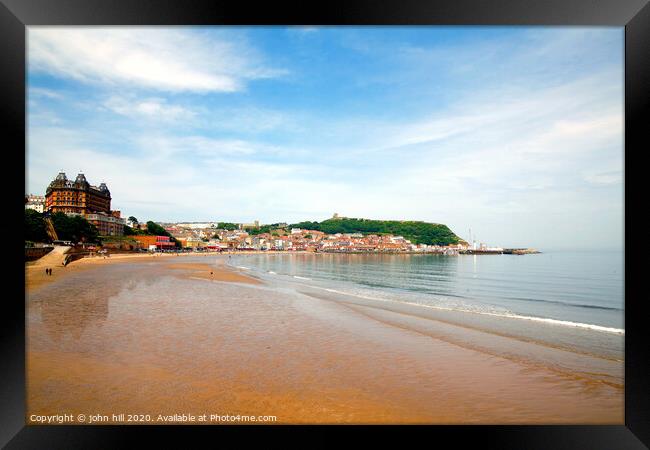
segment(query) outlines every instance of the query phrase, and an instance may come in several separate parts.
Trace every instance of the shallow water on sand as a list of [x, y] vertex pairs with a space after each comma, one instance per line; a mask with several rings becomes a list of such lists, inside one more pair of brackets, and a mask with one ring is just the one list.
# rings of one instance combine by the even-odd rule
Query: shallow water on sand
[[[283, 423], [623, 423], [623, 386], [612, 382], [611, 374], [588, 376], [588, 363], [597, 366], [592, 355], [571, 352], [572, 364], [566, 364], [565, 350], [496, 334], [482, 328], [456, 325], [451, 317], [431, 317], [402, 310], [393, 311], [329, 292], [322, 292], [286, 283], [249, 284], [220, 282], [197, 278], [157, 261], [105, 265], [73, 273], [27, 295], [27, 374], [28, 414], [196, 414], [237, 414], [274, 415]], [[217, 258], [187, 258], [178, 263], [215, 263]], [[557, 366], [530, 362], [557, 359]], [[533, 353], [545, 354], [538, 358], [518, 358]]]
[[624, 326], [623, 251], [560, 251], [529, 255], [461, 255], [455, 256], [414, 254], [304, 254], [238, 255], [231, 259], [231, 264], [243, 266], [279, 276], [288, 276], [298, 280], [318, 282], [324, 286], [337, 288], [351, 294], [365, 295], [429, 306], [443, 306], [451, 308], [544, 318], [622, 330]]

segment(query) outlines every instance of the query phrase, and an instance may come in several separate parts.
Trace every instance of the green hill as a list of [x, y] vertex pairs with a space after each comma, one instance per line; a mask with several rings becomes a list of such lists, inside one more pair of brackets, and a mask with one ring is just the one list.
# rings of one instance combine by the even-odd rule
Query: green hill
[[446, 225], [416, 221], [391, 221], [349, 218], [334, 218], [319, 222], [311, 222], [307, 221], [289, 225], [290, 228], [300, 228], [321, 231], [329, 234], [342, 233], [385, 234], [400, 235], [416, 244], [441, 245], [457, 244], [460, 240]]

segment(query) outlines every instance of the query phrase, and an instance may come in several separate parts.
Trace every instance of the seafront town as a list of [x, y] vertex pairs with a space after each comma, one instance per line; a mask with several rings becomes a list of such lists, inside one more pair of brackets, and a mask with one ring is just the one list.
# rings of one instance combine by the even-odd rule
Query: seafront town
[[[139, 220], [132, 216], [124, 219], [120, 210], [111, 210], [111, 194], [105, 182], [95, 187], [87, 181], [83, 173], [79, 173], [73, 181], [62, 171], [50, 183], [44, 196], [30, 195], [25, 198], [25, 210], [33, 210], [42, 215], [50, 242], [61, 243], [51, 218], [53, 214], [62, 213], [67, 217], [83, 219], [96, 230], [96, 239], [78, 238], [65, 243], [79, 245], [88, 252], [179, 252], [268, 251], [350, 253], [433, 253], [447, 255], [456, 255], [461, 253], [488, 254], [514, 253], [518, 254], [536, 252], [529, 249], [504, 249], [500, 247], [490, 247], [474, 241], [470, 244], [464, 240], [444, 245], [417, 243], [403, 236], [386, 233], [327, 233], [317, 230], [292, 226], [286, 223], [262, 225], [257, 220], [251, 223], [198, 222], [167, 223]], [[346, 219], [335, 213], [330, 220]], [[33, 249], [31, 253], [39, 253]]]
[[204, 251], [222, 251], [231, 250], [248, 251], [252, 250], [267, 251], [343, 252], [426, 252], [447, 253], [456, 252], [460, 249], [466, 248], [466, 244], [456, 244], [449, 246], [438, 246], [421, 244], [417, 245], [401, 236], [352, 233], [348, 234], [343, 233], [329, 234], [315, 230], [292, 228], [286, 229], [286, 224], [280, 224], [269, 232], [256, 234], [256, 228], [247, 228], [247, 224], [237, 224], [239, 228], [232, 230], [219, 228], [220, 223], [206, 223], [202, 224], [164, 224], [164, 228], [181, 243], [183, 248], [192, 248]]

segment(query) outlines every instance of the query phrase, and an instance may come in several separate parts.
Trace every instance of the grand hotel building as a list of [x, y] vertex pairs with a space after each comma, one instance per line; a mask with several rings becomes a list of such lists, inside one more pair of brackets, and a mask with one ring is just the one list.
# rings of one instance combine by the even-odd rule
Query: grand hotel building
[[79, 173], [74, 182], [68, 179], [64, 172], [60, 172], [47, 188], [45, 199], [45, 211], [52, 213], [61, 212], [71, 215], [82, 215], [91, 223], [97, 227], [100, 235], [108, 236], [123, 235], [125, 221], [120, 216], [120, 211], [110, 211], [111, 195], [105, 183], [101, 183], [98, 187], [90, 185], [83, 174]]

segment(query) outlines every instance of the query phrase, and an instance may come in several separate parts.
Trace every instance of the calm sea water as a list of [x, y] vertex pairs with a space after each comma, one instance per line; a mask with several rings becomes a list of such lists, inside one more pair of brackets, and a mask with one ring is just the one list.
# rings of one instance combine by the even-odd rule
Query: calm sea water
[[228, 263], [247, 269], [265, 279], [289, 280], [318, 288], [369, 298], [485, 313], [493, 315], [513, 315], [567, 322], [587, 327], [604, 327], [622, 332], [624, 328], [624, 271], [622, 251], [558, 251], [532, 255], [468, 255], [452, 256], [434, 255], [302, 254], [250, 255], [233, 256]]

